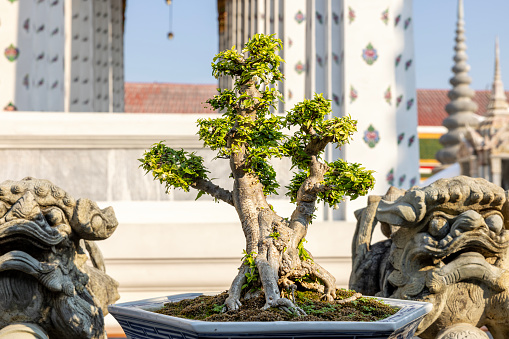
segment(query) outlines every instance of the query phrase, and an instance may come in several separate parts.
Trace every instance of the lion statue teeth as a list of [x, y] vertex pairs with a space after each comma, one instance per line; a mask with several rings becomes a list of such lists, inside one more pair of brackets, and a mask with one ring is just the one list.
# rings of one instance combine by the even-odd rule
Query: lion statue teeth
[[[416, 333], [423, 339], [448, 338], [451, 332], [447, 329], [457, 328], [473, 334], [468, 338], [488, 338], [485, 334], [475, 328], [486, 325], [495, 339], [509, 339], [509, 291], [509, 266], [507, 259], [509, 244], [509, 202], [507, 193], [501, 188], [483, 179], [460, 176], [450, 179], [441, 179], [424, 188], [415, 187], [405, 191], [392, 187], [385, 196], [370, 196], [366, 208], [356, 211], [357, 225], [352, 247], [353, 270], [350, 278], [350, 288], [364, 294], [431, 302], [434, 307], [421, 323]], [[379, 223], [387, 240], [371, 244], [371, 237], [374, 227]]]
[[[19, 181], [5, 181], [0, 184], [0, 329], [15, 323], [35, 324], [52, 339], [64, 338], [85, 339], [105, 339], [104, 324], [104, 317], [107, 313], [107, 305], [115, 302], [119, 297], [117, 290], [118, 283], [106, 274], [101, 253], [94, 241], [108, 238], [115, 230], [118, 223], [111, 207], [102, 210], [93, 202], [87, 199], [74, 199], [63, 190], [49, 181], [29, 177]], [[94, 266], [86, 263], [89, 258]]]

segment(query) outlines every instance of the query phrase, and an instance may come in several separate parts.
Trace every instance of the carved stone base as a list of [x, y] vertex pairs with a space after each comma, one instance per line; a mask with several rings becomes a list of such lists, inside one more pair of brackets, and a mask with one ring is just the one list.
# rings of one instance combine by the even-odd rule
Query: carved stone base
[[48, 335], [44, 331], [42, 328], [35, 324], [23, 323], [18, 323], [20, 324], [15, 324], [7, 326], [0, 330], [0, 339], [49, 339]]
[[463, 323], [458, 323], [460, 324], [455, 324], [444, 329], [438, 333], [436, 339], [489, 339], [489, 336], [482, 330], [469, 324]]

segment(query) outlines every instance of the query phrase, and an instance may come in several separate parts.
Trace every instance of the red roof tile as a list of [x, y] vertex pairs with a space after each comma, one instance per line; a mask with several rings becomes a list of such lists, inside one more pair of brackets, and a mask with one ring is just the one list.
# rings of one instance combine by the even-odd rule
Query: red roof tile
[[[202, 85], [163, 83], [125, 83], [125, 112], [132, 113], [213, 113], [214, 111], [209, 109], [205, 101], [213, 96], [217, 94], [216, 85]], [[443, 120], [448, 116], [444, 108], [450, 101], [447, 95], [449, 90], [425, 89], [417, 89], [418, 122], [419, 126], [441, 126]], [[477, 91], [473, 99], [478, 105], [478, 109], [477, 114], [484, 115], [488, 104], [490, 91]], [[509, 91], [505, 93], [509, 98]]]
[[[445, 107], [450, 101], [447, 95], [450, 90], [422, 89], [417, 89], [417, 96], [418, 120], [418, 126], [441, 126], [444, 119], [448, 116]], [[487, 107], [489, 101], [490, 91], [482, 90], [484, 91], [476, 91], [473, 101], [477, 102], [478, 109], [476, 113], [480, 115], [485, 115]], [[506, 94], [509, 98], [509, 90]]]
[[205, 101], [217, 94], [217, 85], [202, 85], [184, 84], [162, 83], [125, 83], [125, 112], [132, 113], [213, 113], [216, 111], [210, 110], [209, 106]]

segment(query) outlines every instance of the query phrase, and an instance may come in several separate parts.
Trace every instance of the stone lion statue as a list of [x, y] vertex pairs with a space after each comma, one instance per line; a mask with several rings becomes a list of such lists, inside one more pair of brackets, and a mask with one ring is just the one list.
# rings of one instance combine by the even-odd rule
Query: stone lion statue
[[[67, 338], [79, 339], [106, 338], [104, 331], [104, 316], [107, 312], [107, 305], [115, 302], [119, 297], [117, 291], [118, 283], [106, 275], [102, 255], [94, 241], [108, 238], [115, 230], [118, 223], [111, 207], [102, 210], [93, 202], [87, 199], [76, 200], [60, 188], [46, 180], [40, 180], [29, 177], [19, 181], [5, 181], [0, 184], [0, 326], [0, 339], [4, 333], [19, 332], [30, 333], [29, 338]], [[21, 326], [19, 331], [11, 326]], [[92, 265], [86, 264], [87, 260], [91, 261]]]
[[[431, 302], [435, 306], [421, 323], [416, 334], [425, 339], [444, 338], [489, 338], [479, 327], [486, 326], [495, 339], [509, 339], [509, 274], [508, 270], [509, 224], [509, 202], [507, 192], [484, 179], [461, 176], [450, 179], [441, 179], [424, 188], [415, 187], [405, 191], [391, 187], [385, 196], [369, 196], [367, 208], [356, 211], [357, 226], [352, 245], [353, 266], [349, 287], [363, 294]], [[378, 222], [387, 240], [371, 244], [371, 235]]]

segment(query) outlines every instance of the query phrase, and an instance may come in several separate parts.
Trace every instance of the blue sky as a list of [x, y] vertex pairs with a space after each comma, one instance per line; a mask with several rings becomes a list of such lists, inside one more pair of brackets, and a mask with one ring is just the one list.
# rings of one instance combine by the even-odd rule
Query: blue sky
[[[216, 0], [173, 0], [173, 11], [172, 30], [175, 38], [168, 41], [167, 34], [169, 30], [169, 9], [164, 0], [128, 0], [127, 5], [125, 35], [125, 74], [127, 82], [160, 82], [210, 84], [216, 83], [211, 74], [210, 62], [218, 50], [217, 15]], [[452, 75], [454, 41], [457, 10], [457, 0], [413, 0], [413, 12], [416, 76], [417, 88], [450, 88], [449, 81]], [[464, 0], [466, 29], [469, 63], [471, 67], [470, 75], [473, 80], [471, 87], [475, 89], [489, 89], [493, 78], [494, 48], [495, 37], [499, 35], [500, 43], [502, 76], [509, 85], [509, 61], [509, 0]]]

